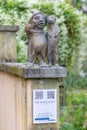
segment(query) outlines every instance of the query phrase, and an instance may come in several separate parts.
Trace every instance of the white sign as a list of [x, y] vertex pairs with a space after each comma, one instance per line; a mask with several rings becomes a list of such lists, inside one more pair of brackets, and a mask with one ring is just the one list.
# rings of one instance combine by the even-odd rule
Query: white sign
[[34, 124], [45, 123], [56, 123], [57, 121], [57, 90], [55, 89], [35, 89], [37, 90], [33, 90], [33, 122]]

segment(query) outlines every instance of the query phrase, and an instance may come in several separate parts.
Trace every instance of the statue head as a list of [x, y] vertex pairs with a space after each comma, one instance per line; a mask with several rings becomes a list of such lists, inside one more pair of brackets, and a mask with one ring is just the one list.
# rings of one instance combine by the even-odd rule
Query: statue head
[[33, 12], [33, 14], [30, 20], [31, 22], [32, 24], [33, 22], [34, 27], [36, 27], [40, 29], [43, 29], [45, 27], [47, 20], [45, 19], [47, 19], [45, 15], [45, 14], [42, 13], [38, 11], [37, 12]]
[[51, 15], [47, 17], [47, 22], [48, 24], [52, 24], [56, 22], [56, 17], [53, 15]]

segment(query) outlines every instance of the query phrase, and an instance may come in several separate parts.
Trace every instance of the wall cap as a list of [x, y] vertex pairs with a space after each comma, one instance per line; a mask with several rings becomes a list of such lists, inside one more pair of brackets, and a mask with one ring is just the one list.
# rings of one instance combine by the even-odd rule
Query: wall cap
[[12, 74], [17, 76], [22, 77], [26, 79], [37, 78], [62, 78], [67, 76], [67, 71], [65, 67], [60, 67], [62, 66], [56, 67], [42, 67], [36, 66], [30, 67], [26, 65], [28, 64], [18, 63], [0, 63], [0, 71], [4, 71], [4, 72]]
[[0, 32], [4, 31], [7, 32], [7, 31], [11, 32], [15, 32], [19, 30], [19, 26], [15, 26], [7, 25], [0, 25]]

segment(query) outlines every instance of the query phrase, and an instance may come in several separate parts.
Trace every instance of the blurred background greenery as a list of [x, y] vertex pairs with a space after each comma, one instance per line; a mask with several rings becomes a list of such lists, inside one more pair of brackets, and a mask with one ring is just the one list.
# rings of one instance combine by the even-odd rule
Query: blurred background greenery
[[60, 28], [60, 32], [59, 55], [59, 65], [64, 66], [66, 66], [68, 71], [67, 77], [68, 78], [64, 79], [63, 86], [65, 86], [66, 91], [66, 104], [65, 106], [61, 106], [60, 123], [60, 130], [87, 130], [87, 106], [86, 108], [87, 102], [87, 88], [86, 90], [87, 84], [87, 1], [85, 0], [32, 0], [4, 0], [0, 0], [0, 25], [18, 25], [20, 26], [20, 30], [17, 34], [17, 62], [26, 62], [27, 58], [27, 42], [28, 42], [25, 31], [25, 26], [31, 16], [31, 11], [32, 9], [36, 9], [46, 13], [47, 16], [53, 14], [57, 17], [57, 23]]

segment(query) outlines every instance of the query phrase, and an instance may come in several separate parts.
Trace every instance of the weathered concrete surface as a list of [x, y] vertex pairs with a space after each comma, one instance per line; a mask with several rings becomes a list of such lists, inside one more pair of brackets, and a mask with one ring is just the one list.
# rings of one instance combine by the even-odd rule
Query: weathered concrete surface
[[25, 78], [55, 78], [66, 77], [67, 73], [66, 68], [60, 66], [58, 67], [40, 67], [38, 66], [28, 67], [27, 64], [17, 63], [0, 63], [0, 69], [1, 71], [5, 71], [5, 72], [19, 76]]
[[[61, 78], [66, 77], [66, 68], [60, 67], [42, 67], [44, 68], [37, 67], [33, 67], [29, 68], [26, 64], [10, 63], [1, 63], [0, 66], [0, 130], [59, 130], [59, 87], [61, 84], [62, 80], [59, 79], [63, 79]], [[57, 113], [57, 121], [56, 123], [38, 124], [34, 124], [33, 121], [33, 90], [37, 90], [35, 89], [42, 89], [40, 90], [51, 89], [56, 89], [57, 93], [57, 99], [56, 97], [57, 103], [57, 109], [56, 107]], [[49, 107], [48, 109], [50, 109]]]
[[0, 31], [5, 31], [6, 32], [10, 31], [11, 32], [15, 32], [19, 30], [19, 26], [15, 26], [5, 25], [0, 25]]
[[17, 26], [6, 26], [2, 25], [4, 26], [0, 26], [0, 62], [8, 61], [12, 61], [10, 62], [15, 61], [16, 61], [17, 54], [16, 51], [16, 31], [20, 30], [19, 29], [19, 27]]
[[[59, 130], [59, 89], [60, 81], [57, 79], [27, 79], [21, 78], [17, 76], [12, 75], [5, 72], [0, 71], [0, 130], [44, 130]], [[33, 124], [33, 90], [35, 90], [36, 89], [42, 89], [40, 90], [49, 89], [56, 89], [57, 91], [57, 123], [41, 124]]]
[[25, 92], [26, 94], [25, 90], [26, 86], [25, 85], [25, 80], [19, 77], [17, 77], [13, 75], [7, 74], [9, 73], [1, 72], [0, 70], [0, 130], [28, 130], [26, 129], [27, 125], [26, 118], [27, 118], [26, 115], [26, 106], [27, 104], [25, 102], [25, 96], [26, 98]]
[[[47, 89], [56, 89], [57, 91], [57, 123], [53, 123], [39, 124], [33, 124], [33, 122], [32, 118], [30, 119], [29, 118], [28, 116], [28, 130], [30, 128], [30, 130], [59, 130], [59, 85], [62, 83], [57, 80], [59, 79], [35, 79], [37, 80], [32, 80], [31, 84], [31, 88], [32, 90], [31, 91], [38, 89], [42, 89], [40, 90]], [[31, 112], [33, 117], [33, 107], [32, 109], [33, 104], [31, 107]], [[29, 114], [29, 105], [27, 109], [28, 111]], [[29, 82], [27, 79], [27, 84], [28, 86]], [[31, 129], [30, 126], [30, 120], [32, 125], [31, 124]], [[28, 100], [28, 105], [30, 101], [29, 102], [29, 97]], [[29, 86], [26, 87], [29, 89]], [[32, 102], [34, 101], [32, 100], [31, 100]], [[50, 109], [49, 107], [48, 109]], [[33, 98], [33, 95], [32, 96]], [[38, 109], [39, 111], [39, 108]]]

